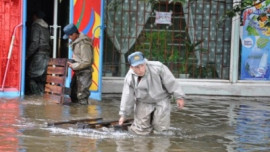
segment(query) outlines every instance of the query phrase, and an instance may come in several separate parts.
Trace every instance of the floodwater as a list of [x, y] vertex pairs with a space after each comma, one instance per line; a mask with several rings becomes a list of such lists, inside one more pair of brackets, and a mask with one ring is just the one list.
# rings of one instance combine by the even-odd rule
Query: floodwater
[[140, 136], [130, 134], [126, 132], [114, 131], [109, 128], [102, 128], [97, 130], [91, 129], [80, 129], [72, 127], [57, 125], [48, 128], [47, 123], [74, 119], [95, 118], [101, 117], [105, 120], [118, 120], [118, 113], [120, 101], [120, 97], [110, 97], [104, 98], [101, 102], [93, 101], [87, 106], [63, 105], [46, 102], [39, 96], [27, 96], [22, 99], [18, 98], [12, 99], [0, 98], [0, 152], [76, 152], [130, 152], [134, 151], [139, 152], [270, 152], [270, 101], [267, 99], [255, 99], [231, 97], [188, 97], [186, 104], [184, 109], [179, 111], [173, 102], [172, 105], [171, 126], [169, 131], [158, 135]]

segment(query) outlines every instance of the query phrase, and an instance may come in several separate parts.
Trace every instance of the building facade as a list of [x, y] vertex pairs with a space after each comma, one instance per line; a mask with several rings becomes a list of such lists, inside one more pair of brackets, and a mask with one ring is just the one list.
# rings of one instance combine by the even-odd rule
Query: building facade
[[[68, 47], [68, 41], [61, 40], [62, 32], [62, 27], [69, 23], [73, 23], [83, 32], [92, 38], [94, 43], [95, 57], [93, 84], [90, 89], [93, 93], [92, 98], [100, 100], [103, 94], [118, 94], [122, 93], [123, 80], [129, 66], [126, 60], [128, 55], [135, 51], [142, 51], [147, 59], [160, 61], [167, 65], [181, 84], [186, 94], [203, 95], [257, 96], [270, 96], [268, 92], [270, 85], [268, 45], [269, 40], [268, 27], [268, 15], [269, 1], [254, 1], [254, 5], [243, 12], [241, 16], [231, 18], [221, 19], [225, 12], [232, 9], [237, 0], [200, 0], [196, 1], [190, 0], [161, 0], [157, 1], [139, 0], [72, 0], [66, 1], [60, 0], [0, 0], [0, 7], [1, 14], [0, 27], [3, 32], [0, 44], [0, 58], [1, 62], [0, 69], [0, 83], [1, 87], [0, 96], [24, 96], [25, 67], [25, 52], [27, 51], [31, 12], [37, 9], [42, 9], [47, 16], [46, 20], [50, 26], [52, 42], [52, 58], [72, 58], [72, 52]], [[70, 80], [72, 74], [70, 70], [66, 80]]]
[[[120, 3], [111, 0], [107, 0], [106, 15], [106, 33], [104, 45], [104, 50], [103, 85], [105, 86], [102, 93], [121, 93], [122, 89], [123, 77], [129, 68], [129, 66], [126, 62], [127, 55], [135, 51], [142, 51], [147, 59], [160, 61], [166, 64], [172, 71], [174, 75], [182, 85], [184, 90], [187, 94], [204, 95], [257, 96], [269, 96], [268, 91], [270, 89], [269, 76], [269, 66], [268, 45], [269, 39], [267, 23], [258, 19], [263, 15], [267, 21], [268, 15], [269, 1], [259, 1], [245, 0], [253, 3], [252, 7], [248, 7], [241, 16], [237, 16], [233, 18], [222, 18], [226, 11], [232, 10], [235, 5], [239, 4], [239, 1], [231, 0], [202, 0], [194, 1], [190, 0], [180, 1], [174, 1], [162, 0], [153, 2], [136, 0], [132, 1], [125, 0]], [[263, 45], [255, 52], [257, 42]], [[257, 71], [260, 75], [255, 75], [252, 71]], [[264, 67], [261, 73], [259, 67]]]
[[[92, 39], [94, 59], [93, 66], [92, 84], [89, 90], [91, 93], [91, 98], [101, 100], [101, 78], [102, 60], [103, 26], [103, 7], [104, 5], [102, 0], [94, 0], [90, 1], [86, 0], [67, 0], [69, 1], [57, 0], [0, 0], [0, 10], [1, 14], [0, 27], [1, 31], [4, 31], [1, 40], [0, 63], [1, 61], [0, 72], [0, 83], [1, 87], [0, 96], [6, 97], [9, 96], [23, 96], [25, 88], [25, 73], [27, 66], [27, 61], [25, 57], [29, 43], [31, 32], [32, 16], [34, 12], [41, 11], [45, 14], [44, 21], [48, 23], [51, 36], [51, 58], [72, 58], [72, 51], [68, 45], [69, 41], [62, 39], [63, 33], [63, 27], [71, 22], [76, 25], [79, 31], [87, 35]], [[72, 72], [70, 69], [66, 78], [66, 85], [68, 88], [72, 76]]]

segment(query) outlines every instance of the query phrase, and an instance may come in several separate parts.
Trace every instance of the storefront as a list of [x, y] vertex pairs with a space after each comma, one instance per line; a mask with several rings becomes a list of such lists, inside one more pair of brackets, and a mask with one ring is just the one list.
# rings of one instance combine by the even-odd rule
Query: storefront
[[[32, 22], [32, 14], [36, 11], [42, 11], [45, 15], [44, 20], [48, 23], [50, 28], [52, 49], [51, 56], [53, 58], [72, 58], [72, 52], [68, 46], [68, 41], [62, 39], [62, 31], [64, 26], [70, 23], [74, 23], [80, 31], [88, 35], [93, 40], [94, 56], [95, 57], [93, 67], [94, 71], [92, 76], [93, 82], [89, 89], [91, 92], [91, 98], [101, 100], [101, 76], [102, 62], [103, 24], [103, 0], [97, 0], [92, 1], [82, 0], [71, 0], [67, 1], [61, 0], [1, 0], [0, 4], [1, 15], [0, 28], [3, 33], [1, 40], [0, 63], [1, 61], [0, 72], [0, 81], [1, 87], [0, 96], [6, 97], [7, 96], [23, 96], [25, 92], [25, 82], [26, 60], [25, 56], [29, 43], [30, 34], [31, 30], [30, 29]], [[68, 88], [72, 73], [71, 69], [68, 73], [66, 80], [66, 85]]]
[[[0, 43], [1, 47], [0, 56], [1, 63], [0, 68], [0, 96], [23, 96], [25, 83], [25, 52], [27, 51], [29, 32], [28, 28], [31, 24], [31, 13], [36, 9], [41, 8], [47, 16], [46, 20], [50, 26], [53, 47], [52, 58], [71, 58], [72, 52], [68, 46], [68, 41], [62, 40], [62, 28], [69, 23], [73, 23], [83, 32], [92, 38], [94, 42], [95, 62], [93, 66], [95, 72], [93, 76], [93, 84], [90, 89], [92, 93], [91, 98], [101, 100], [101, 93], [108, 94], [121, 93], [124, 76], [129, 68], [126, 58], [130, 53], [138, 50], [143, 52], [147, 59], [160, 61], [167, 65], [181, 84], [186, 94], [203, 95], [262, 96], [270, 96], [268, 92], [270, 88], [269, 75], [269, 62], [268, 47], [269, 39], [267, 23], [269, 5], [267, 1], [248, 9], [243, 15], [247, 20], [244, 25], [240, 16], [224, 20], [220, 25], [219, 20], [226, 11], [232, 9], [235, 4], [235, 0], [186, 1], [183, 3], [165, 0], [156, 1], [126, 0], [122, 1], [114, 0], [72, 0], [68, 1], [60, 0], [1, 0], [1, 13], [0, 27], [3, 32]], [[71, 71], [68, 72], [66, 87], [70, 85]], [[251, 74], [254, 66], [261, 75]], [[255, 44], [260, 51], [254, 53]], [[259, 31], [257, 35], [255, 30]], [[252, 36], [248, 36], [251, 32]]]
[[[202, 95], [221, 95], [244, 96], [269, 96], [268, 90], [270, 89], [269, 76], [269, 58], [265, 52], [264, 56], [261, 52], [257, 59], [252, 61], [248, 60], [248, 64], [244, 60], [251, 57], [246, 54], [241, 42], [242, 32], [243, 31], [242, 20], [239, 16], [223, 20], [219, 22], [226, 11], [231, 10], [238, 1], [230, 0], [190, 1], [187, 0], [183, 3], [172, 1], [163, 0], [152, 2], [141, 1], [137, 0], [133, 1], [123, 1], [119, 4], [111, 0], [106, 0], [107, 5], [106, 9], [107, 17], [105, 21], [107, 28], [104, 43], [104, 53], [103, 82], [104, 86], [103, 93], [122, 93], [123, 78], [128, 69], [127, 56], [132, 52], [139, 50], [143, 52], [147, 59], [160, 61], [166, 64], [170, 68], [174, 75], [182, 85], [184, 90], [187, 94]], [[254, 78], [244, 76], [244, 65], [254, 64], [259, 67], [261, 59], [263, 64], [264, 69], [268, 68], [263, 76]], [[262, 13], [268, 10], [269, 2], [258, 1], [254, 2], [254, 7], [249, 9]], [[267, 48], [266, 44], [269, 40], [269, 36], [264, 36], [260, 41], [263, 47]], [[244, 43], [249, 43], [248, 38]], [[260, 7], [255, 6], [258, 3]]]

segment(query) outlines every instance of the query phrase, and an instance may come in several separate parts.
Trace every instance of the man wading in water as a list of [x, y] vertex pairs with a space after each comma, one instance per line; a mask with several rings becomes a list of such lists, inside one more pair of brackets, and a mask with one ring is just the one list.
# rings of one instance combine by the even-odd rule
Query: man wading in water
[[170, 112], [171, 110], [170, 103], [173, 97], [176, 101], [178, 108], [181, 109], [184, 107], [184, 99], [185, 95], [181, 88], [180, 84], [176, 80], [172, 73], [165, 65], [160, 62], [156, 61], [147, 61], [141, 52], [134, 52], [128, 56], [128, 61], [130, 65], [130, 69], [125, 77], [123, 91], [122, 95], [119, 116], [120, 114], [119, 125], [122, 125], [126, 118], [134, 110], [134, 121], [129, 130], [130, 132], [142, 135], [146, 135], [152, 133], [161, 132], [169, 129], [170, 123]]
[[72, 47], [73, 55], [73, 62], [67, 62], [69, 67], [74, 71], [74, 74], [72, 78], [71, 85], [70, 83], [71, 92], [70, 96], [73, 103], [78, 103], [84, 105], [88, 104], [88, 99], [90, 95], [89, 87], [91, 86], [92, 80], [92, 76], [93, 68], [92, 70], [93, 56], [93, 51], [92, 42], [90, 38], [82, 33], [79, 32], [77, 28], [74, 24], [69, 24], [65, 26], [63, 30], [65, 34], [62, 39], [67, 39], [69, 38], [71, 40], [70, 45], [71, 49]]

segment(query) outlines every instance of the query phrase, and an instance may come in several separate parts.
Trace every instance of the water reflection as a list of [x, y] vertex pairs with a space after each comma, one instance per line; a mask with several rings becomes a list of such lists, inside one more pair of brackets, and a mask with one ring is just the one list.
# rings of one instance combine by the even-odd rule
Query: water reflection
[[131, 152], [129, 151], [140, 152], [144, 151], [153, 152], [166, 152], [168, 151], [171, 144], [170, 141], [170, 139], [164, 136], [163, 137], [149, 138], [134, 138], [130, 140], [121, 139], [116, 141], [115, 141], [117, 146], [116, 148], [116, 152]]
[[37, 122], [34, 123], [51, 122], [67, 120], [85, 118], [93, 118], [100, 117], [102, 110], [100, 106], [98, 105], [86, 105], [88, 106], [76, 105], [71, 106], [69, 105], [64, 105], [52, 103], [44, 101], [43, 101], [42, 97], [36, 96], [29, 96], [21, 103], [23, 108], [23, 117], [26, 118], [36, 118], [33, 120]]
[[37, 96], [27, 96], [23, 100], [17, 99], [0, 99], [0, 151], [29, 151], [78, 152], [82, 151], [101, 152], [143, 151], [152, 151], [165, 152], [169, 151], [186, 152], [241, 152], [270, 151], [270, 106], [269, 101], [249, 101], [236, 98], [236, 99], [223, 98], [219, 99], [199, 98], [191, 98], [187, 100], [186, 106], [182, 111], [178, 111], [176, 107], [172, 107], [171, 124], [170, 131], [160, 135], [142, 136], [133, 135], [126, 132], [117, 132], [109, 128], [91, 129], [79, 129], [73, 126], [67, 125], [49, 127], [45, 126], [47, 122], [53, 122], [87, 118], [94, 118], [101, 117], [105, 120], [117, 120], [120, 102], [120, 98], [105, 99], [101, 102], [91, 101], [91, 104], [87, 106], [72, 106], [49, 103]]
[[[51, 103], [44, 101], [42, 97], [38, 96], [29, 96], [25, 98], [25, 100], [21, 102], [22, 108], [22, 117], [26, 118], [22, 124], [25, 124], [22, 131], [23, 135], [21, 138], [20, 150], [27, 151], [29, 150], [34, 151], [52, 151], [56, 152], [61, 151], [69, 152], [86, 151], [93, 149], [95, 149], [96, 141], [95, 139], [89, 139], [82, 140], [81, 136], [85, 135], [88, 133], [81, 132], [76, 129], [70, 128], [60, 128], [66, 125], [61, 126], [47, 127], [47, 122], [55, 122], [72, 120], [77, 119], [93, 118], [100, 117], [102, 112], [102, 108], [98, 105], [90, 105], [86, 106], [76, 105], [63, 105], [59, 104]], [[22, 147], [28, 147], [25, 149]]]
[[19, 113], [20, 110], [19, 109], [18, 99], [2, 99], [0, 102], [0, 146], [0, 151], [11, 152], [13, 152], [17, 150], [19, 141], [17, 137], [18, 133], [19, 135], [18, 128], [13, 124], [17, 124], [20, 116]]
[[[236, 126], [235, 133], [237, 137], [235, 140], [237, 144], [237, 146], [236, 150], [240, 152], [253, 151], [270, 151], [270, 142], [269, 144], [270, 136], [270, 111], [269, 107], [265, 107], [264, 105], [258, 105], [241, 105], [237, 108], [235, 110], [237, 114], [236, 122]], [[264, 146], [262, 148], [262, 145], [266, 145]]]

